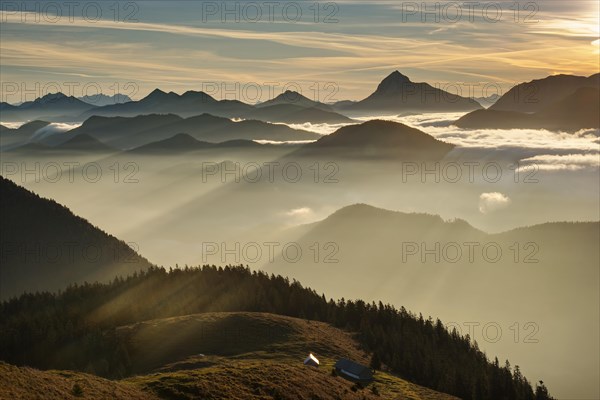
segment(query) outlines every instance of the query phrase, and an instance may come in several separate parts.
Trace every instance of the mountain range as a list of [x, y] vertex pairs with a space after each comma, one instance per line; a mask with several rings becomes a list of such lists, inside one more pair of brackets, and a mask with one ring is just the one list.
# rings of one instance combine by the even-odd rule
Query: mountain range
[[[296, 141], [307, 140], [307, 144], [293, 143], [294, 150], [288, 157], [313, 157], [366, 159], [377, 160], [389, 159], [398, 160], [440, 160], [456, 146], [440, 141], [417, 129], [393, 121], [373, 120], [359, 124], [345, 126], [328, 135], [323, 136], [310, 132], [294, 130], [283, 125], [273, 125], [257, 121], [247, 121], [233, 122], [227, 119], [204, 114], [186, 119], [173, 115], [150, 115], [131, 118], [115, 117], [91, 117], [80, 127], [60, 136], [61, 142], [51, 141], [57, 137], [50, 137], [45, 144], [30, 144], [17, 149], [22, 152], [37, 150], [76, 151], [93, 153], [116, 152], [117, 148], [126, 149], [132, 154], [177, 155], [203, 150], [232, 149], [257, 149], [274, 148], [269, 144], [260, 144], [254, 141], [261, 139]], [[261, 132], [259, 136], [252, 132]]]
[[330, 123], [351, 122], [349, 118], [334, 112], [327, 106], [310, 100], [296, 92], [286, 92], [267, 102], [255, 106], [235, 100], [217, 100], [203, 92], [188, 91], [181, 95], [172, 92], [166, 93], [160, 90], [156, 89], [143, 99], [122, 104], [118, 104], [101, 107], [91, 110], [79, 116], [81, 120], [93, 115], [100, 116], [134, 116], [155, 113], [170, 113], [185, 117], [190, 117], [205, 113], [221, 117], [237, 119], [256, 119], [268, 122], [299, 123], [311, 122], [318, 123]]
[[102, 95], [89, 96], [79, 99], [59, 93], [49, 94], [33, 101], [16, 106], [6, 103], [1, 103], [2, 121], [22, 121], [36, 119], [70, 122], [83, 121], [92, 116], [113, 116], [130, 117], [154, 113], [165, 114], [170, 113], [185, 117], [208, 113], [216, 116], [239, 119], [257, 119], [268, 122], [297, 123], [339, 123], [352, 122], [343, 112], [352, 113], [376, 112], [395, 113], [461, 111], [469, 111], [482, 108], [476, 101], [453, 94], [425, 83], [416, 83], [396, 70], [384, 79], [373, 94], [358, 102], [340, 101], [331, 105], [312, 100], [297, 92], [288, 90], [265, 102], [253, 105], [236, 100], [217, 100], [205, 92], [189, 90], [181, 95], [156, 89], [140, 100], [131, 100], [123, 95], [108, 96]]
[[117, 94], [110, 96], [100, 93], [99, 94], [82, 96], [83, 97], [78, 97], [79, 100], [98, 107], [103, 106], [121, 103], [125, 103], [133, 100], [128, 96], [123, 94]]
[[232, 140], [216, 143], [200, 141], [185, 133], [179, 133], [169, 138], [155, 142], [152, 142], [130, 150], [129, 153], [163, 155], [172, 154], [174, 155], [202, 150], [213, 149], [240, 148], [246, 149], [251, 148], [260, 148], [269, 146], [269, 145], [257, 143], [251, 140]]
[[67, 96], [59, 92], [45, 95], [32, 101], [28, 101], [16, 106], [11, 105], [7, 103], [0, 103], [1, 120], [4, 122], [14, 121], [19, 122], [38, 119], [51, 121], [58, 120], [62, 120], [71, 121], [72, 117], [94, 108], [94, 106], [72, 96]]
[[[505, 94], [486, 110], [473, 100], [454, 95], [425, 83], [415, 83], [398, 71], [394, 71], [381, 82], [374, 93], [359, 102], [345, 101], [329, 104], [311, 100], [294, 91], [287, 91], [266, 102], [253, 105], [234, 100], [217, 100], [203, 92], [189, 91], [181, 95], [157, 89], [138, 101], [129, 101], [123, 96], [86, 98], [86, 100], [115, 101], [119, 103], [97, 106], [59, 93], [47, 95], [32, 101], [16, 106], [5, 103], [0, 104], [2, 122], [32, 120], [16, 129], [0, 126], [0, 147], [5, 150], [28, 144], [28, 148], [44, 149], [33, 144], [56, 146], [68, 140], [69, 135], [85, 134], [110, 147], [121, 149], [129, 149], [164, 140], [183, 132], [199, 141], [215, 143], [236, 140], [305, 141], [321, 139], [321, 135], [301, 129], [293, 129], [283, 124], [357, 124], [348, 115], [387, 113], [445, 112], [472, 111], [455, 121], [456, 126], [467, 129], [509, 129], [520, 128], [543, 129], [574, 132], [583, 129], [597, 129], [600, 124], [598, 93], [600, 74], [587, 77], [564, 75], [552, 76], [518, 85]], [[39, 136], [34, 134], [56, 120], [80, 120], [84, 123], [63, 136], [64, 127], [52, 127]], [[365, 146], [364, 155], [370, 152], [372, 147], [383, 147], [374, 141], [385, 142], [381, 134], [364, 132], [368, 140], [356, 144]], [[314, 145], [313, 149], [340, 144], [335, 137], [330, 141], [326, 139]], [[367, 126], [373, 129], [381, 128], [380, 123]], [[399, 145], [389, 142], [393, 149]]]
[[[87, 134], [108, 145], [123, 149], [128, 149], [167, 139], [179, 133], [185, 133], [197, 140], [216, 143], [234, 140], [263, 140], [284, 141], [315, 140], [321, 137], [319, 134], [303, 130], [293, 129], [285, 125], [268, 123], [256, 120], [244, 120], [235, 122], [227, 118], [214, 116], [209, 114], [202, 114], [187, 118], [183, 118], [174, 114], [151, 114], [132, 117], [109, 117], [95, 116], [88, 119], [79, 127], [70, 131], [67, 135], [74, 135]], [[62, 137], [54, 137], [53, 140], [62, 139]]]

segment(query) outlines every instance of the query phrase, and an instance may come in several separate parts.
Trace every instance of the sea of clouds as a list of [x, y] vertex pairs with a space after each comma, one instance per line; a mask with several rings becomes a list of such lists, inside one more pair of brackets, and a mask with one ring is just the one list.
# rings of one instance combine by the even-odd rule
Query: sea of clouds
[[[451, 143], [457, 146], [456, 152], [475, 154], [479, 151], [484, 153], [495, 152], [511, 153], [525, 164], [535, 164], [544, 170], [580, 170], [589, 168], [600, 169], [600, 130], [594, 129], [583, 130], [573, 133], [551, 131], [543, 129], [514, 129], [510, 130], [496, 129], [462, 129], [451, 124], [465, 114], [463, 113], [432, 113], [430, 114], [418, 114], [405, 116], [389, 115], [371, 116], [355, 118], [358, 123], [374, 119], [387, 120], [402, 123], [421, 130], [439, 140]], [[288, 124], [291, 128], [307, 130], [323, 135], [327, 135], [348, 124], [307, 124]]]
[[[462, 129], [451, 124], [465, 113], [431, 113], [429, 114], [368, 116], [355, 118], [357, 124], [374, 118], [402, 123], [421, 130], [439, 140], [451, 143], [457, 146], [453, 154], [472, 155], [498, 153], [511, 154], [524, 165], [536, 164], [540, 170], [555, 171], [559, 170], [576, 171], [587, 169], [600, 170], [600, 130], [594, 129], [583, 130], [573, 133], [551, 131], [543, 129]], [[30, 141], [38, 141], [56, 134], [65, 134], [81, 125], [80, 123], [52, 123], [33, 134]], [[295, 129], [310, 131], [323, 135], [328, 135], [348, 124], [304, 123], [302, 124], [283, 124]], [[256, 140], [256, 142], [266, 144], [297, 144], [309, 143], [312, 141], [297, 141], [281, 142], [266, 140]], [[2, 123], [5, 127], [17, 128], [24, 123], [12, 122], [14, 123]]]

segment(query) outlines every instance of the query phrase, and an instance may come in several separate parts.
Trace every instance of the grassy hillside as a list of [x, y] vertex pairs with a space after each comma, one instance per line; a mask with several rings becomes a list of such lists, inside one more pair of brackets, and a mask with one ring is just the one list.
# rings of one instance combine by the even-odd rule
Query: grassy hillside
[[[487, 400], [492, 395], [511, 400], [547, 399], [549, 396], [536, 396], [530, 384], [516, 368], [514, 372], [508, 363], [501, 368], [496, 358], [493, 362], [468, 337], [447, 329], [440, 320], [427, 319], [388, 305], [340, 299], [336, 302], [285, 278], [250, 270], [241, 266], [220, 268], [213, 266], [168, 270], [153, 267], [129, 277], [115, 279], [109, 284], [72, 285], [62, 293], [27, 294], [0, 304], [0, 359], [14, 364], [49, 369], [74, 369], [120, 379], [151, 371], [170, 373], [186, 365], [188, 369], [215, 364], [210, 359], [189, 359], [205, 352], [214, 357], [225, 357], [230, 361], [258, 359], [261, 363], [272, 360], [298, 365], [310, 350], [333, 363], [335, 355], [361, 350], [349, 344], [333, 345], [331, 339], [320, 340], [317, 346], [308, 341], [307, 328], [292, 322], [276, 325], [267, 317], [250, 319], [244, 314], [233, 314], [209, 323], [211, 317], [186, 316], [209, 312], [261, 312], [319, 321], [353, 333], [353, 339], [396, 374], [411, 382], [465, 399]], [[355, 354], [352, 358], [366, 359]]]
[[[319, 356], [334, 358], [347, 357], [368, 365], [369, 357], [350, 334], [325, 323], [265, 313], [233, 312], [223, 313], [206, 313], [146, 321], [118, 328], [117, 333], [124, 336], [130, 345], [130, 355], [132, 363], [133, 373], [143, 373], [197, 354], [208, 354], [226, 357], [238, 358], [255, 357], [259, 359], [287, 359], [293, 362], [303, 361], [309, 352]], [[170, 339], [165, 343], [165, 337]]]
[[[125, 380], [154, 393], [165, 399], [334, 399], [452, 399], [456, 398], [414, 384], [386, 372], [377, 372], [375, 383], [364, 389], [356, 387], [352, 382], [330, 375], [333, 364], [341, 357], [346, 357], [368, 365], [369, 357], [352, 335], [325, 323], [264, 313], [235, 312], [231, 313], [207, 313], [147, 321], [119, 328], [117, 333], [127, 336], [131, 342], [131, 356], [134, 369], [145, 372], [155, 367], [155, 372]], [[305, 367], [302, 360], [312, 351], [322, 363], [321, 368]]]
[[31, 400], [67, 400], [76, 399], [147, 400], [155, 400], [159, 399], [152, 393], [144, 392], [131, 383], [110, 381], [93, 375], [68, 371], [42, 371], [25, 367], [16, 367], [0, 361], [0, 399]]
[[[236, 312], [198, 314], [151, 320], [118, 328], [117, 332], [131, 342], [131, 358], [134, 369], [141, 374], [118, 382], [87, 374], [69, 371], [43, 371], [0, 363], [0, 398], [33, 399], [163, 399], [167, 400], [198, 399], [357, 399], [428, 399], [451, 400], [457, 398], [411, 383], [388, 372], [378, 371], [373, 384], [362, 388], [347, 380], [330, 374], [334, 364], [342, 356], [368, 365], [369, 357], [352, 334], [325, 323], [264, 313]], [[309, 352], [313, 352], [321, 362], [320, 368], [303, 366], [303, 360]]]
[[131, 378], [125, 380], [158, 395], [162, 400], [181, 399], [315, 399], [327, 400], [342, 399], [380, 399], [449, 400], [458, 398], [419, 386], [384, 372], [377, 372], [375, 382], [366, 388], [359, 388], [353, 383], [340, 377], [332, 376], [330, 371], [334, 361], [328, 360], [319, 368], [302, 366], [302, 360], [298, 360], [294, 363], [276, 360], [242, 359], [244, 360], [221, 360], [212, 365], [197, 369], [153, 374]]

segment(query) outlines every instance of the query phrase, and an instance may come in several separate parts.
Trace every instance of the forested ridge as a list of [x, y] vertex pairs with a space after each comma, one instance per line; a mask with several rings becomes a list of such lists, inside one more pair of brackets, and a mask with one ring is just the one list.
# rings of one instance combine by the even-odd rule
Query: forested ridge
[[109, 281], [115, 275], [132, 273], [150, 266], [150, 262], [141, 256], [126, 243], [103, 231], [83, 218], [75, 215], [66, 207], [54, 201], [40, 196], [0, 176], [0, 298], [3, 299], [29, 291], [42, 290], [57, 290], [72, 282], [97, 281]]
[[382, 364], [401, 377], [427, 387], [466, 399], [528, 400], [551, 399], [542, 383], [533, 388], [516, 365], [513, 369], [508, 362], [501, 366], [496, 358], [492, 361], [468, 338], [447, 330], [440, 320], [425, 319], [406, 310], [388, 305], [341, 299], [337, 302], [285, 278], [251, 270], [242, 266], [205, 266], [196, 268], [170, 269], [154, 267], [127, 277], [117, 277], [111, 283], [75, 284], [58, 293], [25, 294], [0, 304], [0, 359], [9, 363], [45, 369], [68, 369], [84, 371], [111, 378], [123, 378], [131, 373], [131, 347], [116, 331], [117, 327], [145, 320], [206, 312], [239, 311], [265, 312], [326, 322], [355, 333], [360, 344], [372, 355], [372, 366], [378, 367]]

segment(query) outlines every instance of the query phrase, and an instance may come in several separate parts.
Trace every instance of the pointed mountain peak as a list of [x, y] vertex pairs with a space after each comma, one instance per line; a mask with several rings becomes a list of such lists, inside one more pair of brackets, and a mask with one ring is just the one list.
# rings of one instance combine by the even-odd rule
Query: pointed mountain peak
[[300, 93], [296, 91], [291, 90], [287, 90], [276, 97], [272, 99], [260, 104], [259, 107], [264, 107], [268, 106], [286, 104], [295, 105], [307, 108], [317, 107], [327, 109], [330, 107], [323, 104], [312, 100], [308, 98]]
[[384, 79], [386, 79], [401, 80], [410, 82], [410, 79], [405, 75], [404, 75], [397, 70], [396, 70], [393, 72]]
[[410, 79], [396, 70], [386, 77], [379, 85], [377, 91], [390, 92], [396, 92], [402, 90], [403, 86], [411, 83]]
[[406, 112], [470, 111], [481, 108], [480, 104], [473, 100], [453, 94], [432, 86], [425, 82], [412, 82], [410, 78], [396, 70], [382, 80], [375, 91], [366, 98], [350, 106], [349, 109], [354, 110], [374, 112], [373, 111], [399, 114]]
[[290, 90], [287, 90], [281, 94], [274, 99], [284, 100], [288, 102], [296, 102], [300, 100], [310, 100], [301, 94], [299, 92]]
[[154, 103], [171, 100], [175, 100], [180, 97], [177, 93], [173, 92], [165, 92], [157, 88], [141, 100], [143, 102]]
[[394, 96], [398, 94], [403, 92], [407, 87], [413, 84], [408, 77], [396, 70], [390, 74], [385, 78], [381, 81], [373, 95], [378, 96], [387, 96], [391, 95]]
[[157, 88], [145, 97], [145, 99], [155, 98], [159, 98], [167, 95], [167, 93]]

